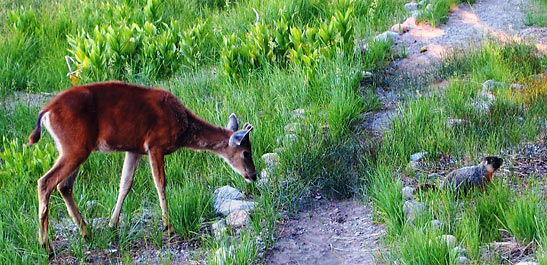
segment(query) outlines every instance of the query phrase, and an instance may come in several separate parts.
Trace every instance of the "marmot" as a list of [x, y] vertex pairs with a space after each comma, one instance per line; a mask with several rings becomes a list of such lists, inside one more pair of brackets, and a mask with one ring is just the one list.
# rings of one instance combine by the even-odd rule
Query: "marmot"
[[[473, 188], [483, 189], [491, 182], [494, 172], [500, 168], [503, 162], [501, 158], [493, 156], [489, 156], [482, 159], [481, 163], [479, 165], [460, 168], [450, 172], [442, 182], [442, 188], [446, 189], [447, 188], [455, 192], [463, 191], [464, 193]], [[436, 188], [435, 184], [423, 184], [418, 186], [417, 190], [424, 190], [430, 188]]]

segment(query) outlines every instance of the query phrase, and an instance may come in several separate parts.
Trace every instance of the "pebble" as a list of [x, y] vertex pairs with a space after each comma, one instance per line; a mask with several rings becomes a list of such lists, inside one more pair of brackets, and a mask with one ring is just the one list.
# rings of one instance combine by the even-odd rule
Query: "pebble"
[[257, 204], [256, 202], [237, 200], [224, 200], [223, 202], [217, 205], [216, 201], [215, 203], [215, 207], [214, 207], [217, 214], [220, 214], [226, 216], [230, 214], [232, 212], [240, 210], [251, 211], [255, 208]]
[[526, 262], [519, 262], [514, 265], [540, 265], [536, 262], [524, 261]]
[[457, 125], [462, 124], [466, 122], [466, 120], [462, 119], [452, 118], [448, 118], [447, 123], [448, 127], [455, 127]]
[[458, 255], [459, 256], [465, 256], [467, 252], [467, 249], [464, 248], [459, 246], [455, 246], [457, 247], [454, 247], [452, 251]]
[[379, 41], [386, 42], [398, 39], [399, 38], [399, 34], [396, 32], [390, 31], [386, 31], [374, 37], [375, 42], [376, 41]]
[[232, 212], [226, 217], [226, 224], [235, 228], [240, 228], [248, 224], [249, 220], [249, 214], [247, 211], [241, 210], [237, 210]]
[[411, 161], [413, 162], [417, 162], [421, 161], [424, 157], [424, 156], [428, 154], [428, 152], [417, 152], [419, 153], [412, 154], [411, 157]]
[[270, 169], [273, 169], [280, 164], [280, 158], [279, 154], [275, 153], [267, 153], [261, 156], [262, 159]]
[[292, 112], [294, 113], [294, 118], [299, 119], [304, 118], [305, 115], [307, 111], [305, 109], [299, 108], [300, 109], [296, 109]]
[[97, 200], [90, 200], [92, 201], [87, 201], [86, 203], [86, 207], [87, 211], [90, 211], [100, 205], [100, 202]]
[[243, 197], [243, 195], [239, 190], [228, 185], [215, 189], [213, 196], [213, 200], [216, 202], [222, 200], [241, 200]]
[[431, 226], [436, 229], [440, 229], [442, 226], [442, 222], [440, 220], [436, 219], [435, 219], [431, 221]]
[[279, 136], [277, 139], [277, 146], [283, 146], [287, 147], [295, 143], [297, 138], [298, 137], [294, 134], [287, 134], [283, 136]]
[[284, 131], [289, 134], [293, 134], [299, 131], [303, 130], [304, 126], [303, 124], [299, 123], [289, 123], [291, 124], [287, 124], [284, 128]]
[[414, 197], [414, 188], [409, 186], [407, 186], [402, 189], [402, 197], [407, 201], [412, 200]]
[[425, 210], [425, 204], [415, 201], [406, 201], [403, 205], [403, 211], [408, 221], [413, 222], [417, 216], [422, 214]]
[[214, 223], [213, 222], [211, 229], [212, 227], [213, 234], [217, 240], [221, 239], [225, 232], [227, 228], [225, 219], [221, 219]]
[[427, 179], [430, 180], [435, 180], [440, 178], [440, 175], [437, 173], [430, 173], [432, 174], [428, 174]]
[[457, 264], [463, 265], [470, 264], [470, 260], [466, 257], [464, 256], [460, 256], [455, 260], [457, 260]]

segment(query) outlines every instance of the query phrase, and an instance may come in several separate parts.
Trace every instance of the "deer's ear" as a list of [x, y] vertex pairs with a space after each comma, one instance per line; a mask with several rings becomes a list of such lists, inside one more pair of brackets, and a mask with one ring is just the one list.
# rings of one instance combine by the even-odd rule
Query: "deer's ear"
[[250, 123], [246, 122], [243, 127], [243, 130], [247, 130], [250, 131], [254, 128]]
[[234, 113], [233, 113], [229, 116], [228, 121], [225, 127], [225, 128], [233, 131], [237, 131], [239, 126], [238, 121]]
[[241, 130], [233, 133], [229, 140], [229, 145], [232, 146], [237, 146], [241, 145], [241, 143], [249, 133], [251, 131], [249, 130]]

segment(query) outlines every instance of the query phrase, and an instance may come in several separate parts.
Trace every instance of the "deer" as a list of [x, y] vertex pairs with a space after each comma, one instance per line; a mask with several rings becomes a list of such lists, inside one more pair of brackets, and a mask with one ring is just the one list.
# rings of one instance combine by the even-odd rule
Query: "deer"
[[253, 126], [246, 122], [239, 130], [239, 122], [235, 114], [231, 114], [225, 127], [216, 126], [204, 120], [185, 107], [179, 99], [167, 90], [130, 84], [118, 81], [108, 81], [75, 86], [60, 93], [40, 110], [35, 127], [29, 137], [28, 146], [37, 143], [40, 139], [43, 125], [52, 137], [59, 154], [53, 166], [37, 181], [39, 230], [38, 241], [48, 252], [51, 248], [47, 240], [49, 203], [50, 196], [55, 187], [59, 191], [66, 205], [67, 210], [73, 221], [79, 228], [81, 237], [87, 236], [87, 226], [78, 209], [73, 197], [73, 186], [80, 167], [93, 151], [106, 152], [125, 152], [117, 201], [108, 226], [113, 228], [117, 227], [124, 200], [131, 188], [138, 163], [143, 155], [147, 155], [162, 214], [162, 222], [169, 234], [174, 232], [169, 220], [167, 201], [165, 195], [165, 182], [164, 156], [183, 148], [199, 151], [209, 151], [221, 157], [247, 182], [256, 181], [256, 174], [253, 160], [249, 133], [253, 130]]

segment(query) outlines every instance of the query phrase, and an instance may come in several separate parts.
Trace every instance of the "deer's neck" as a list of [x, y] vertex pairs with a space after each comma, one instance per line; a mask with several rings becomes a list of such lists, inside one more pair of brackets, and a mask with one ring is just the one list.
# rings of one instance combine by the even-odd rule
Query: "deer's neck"
[[230, 135], [231, 137], [231, 132], [225, 128], [213, 125], [202, 119], [192, 114], [189, 118], [188, 130], [185, 134], [185, 139], [183, 146], [191, 149], [198, 150], [203, 150], [210, 151], [217, 154], [222, 154], [223, 150], [228, 146]]

